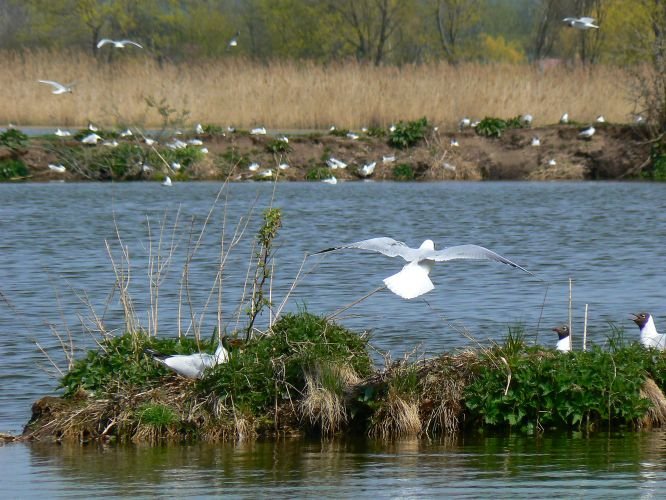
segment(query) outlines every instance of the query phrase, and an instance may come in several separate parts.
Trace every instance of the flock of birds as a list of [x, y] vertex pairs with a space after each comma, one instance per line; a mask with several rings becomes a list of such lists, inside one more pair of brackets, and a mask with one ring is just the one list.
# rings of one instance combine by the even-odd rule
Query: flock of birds
[[[533, 273], [514, 262], [482, 246], [467, 244], [436, 250], [432, 240], [426, 240], [417, 248], [411, 248], [404, 243], [387, 237], [378, 237], [322, 250], [311, 255], [347, 249], [357, 249], [375, 252], [391, 257], [401, 257], [406, 263], [400, 271], [383, 280], [384, 286], [401, 298], [414, 299], [434, 289], [434, 285], [428, 276], [435, 263], [453, 260], [487, 260], [501, 263], [520, 270], [534, 277]], [[206, 370], [220, 363], [229, 362], [230, 341], [224, 336], [214, 354], [198, 353], [187, 355], [165, 355], [149, 348], [144, 351], [157, 361], [182, 376], [189, 378], [201, 378]], [[634, 315], [633, 321], [640, 327], [640, 341], [644, 346], [666, 351], [666, 334], [659, 334], [650, 313], [642, 312]], [[569, 325], [563, 325], [552, 329], [558, 334], [556, 349], [563, 352], [572, 351]], [[589, 17], [568, 17], [562, 20], [570, 27], [582, 30], [598, 29], [594, 19]], [[108, 44], [119, 49], [131, 46], [143, 49], [142, 45], [131, 40], [101, 39], [97, 45], [98, 49]], [[53, 87], [52, 93], [58, 95], [73, 92], [74, 83], [66, 85], [52, 80], [38, 80]], [[102, 138], [95, 133], [96, 128], [90, 124], [91, 133], [82, 139], [83, 144], [97, 144]], [[345, 169], [348, 164], [331, 156], [326, 162], [330, 170]], [[360, 167], [359, 173], [363, 178], [372, 175], [376, 166], [376, 161]], [[597, 130], [591, 125], [579, 132], [578, 137], [590, 140]], [[459, 130], [479, 124], [466, 117], [459, 121]], [[521, 117], [521, 123], [530, 127], [534, 118], [527, 113]], [[227, 50], [237, 46], [240, 31], [228, 43]], [[250, 130], [252, 135], [266, 135], [266, 128], [261, 127]], [[48, 165], [51, 170], [62, 173], [67, 169], [61, 165]], [[569, 113], [563, 113], [559, 123], [569, 124]], [[533, 136], [531, 146], [541, 146], [541, 141], [538, 136]], [[172, 147], [186, 147], [187, 143], [174, 140]], [[322, 181], [331, 184], [337, 184], [337, 179], [333, 176]], [[450, 147], [460, 147], [457, 138], [451, 138]], [[395, 162], [395, 156], [382, 158], [383, 163]], [[259, 165], [254, 163], [249, 166], [249, 171], [258, 171]], [[66, 136], [70, 133], [58, 129], [55, 135]], [[162, 185], [171, 186], [172, 180], [167, 176]], [[202, 125], [197, 125], [195, 132], [203, 133]], [[602, 115], [595, 120], [600, 123], [606, 122]], [[263, 175], [273, 175], [272, 170], [263, 171]], [[288, 164], [280, 164], [279, 169], [289, 168]], [[133, 135], [128, 129], [121, 136]], [[145, 138], [146, 142], [155, 143], [153, 139]], [[286, 136], [278, 139], [288, 142]], [[548, 164], [555, 164], [555, 160], [550, 160]], [[643, 121], [640, 116], [636, 121]], [[171, 165], [177, 170], [179, 166]]]

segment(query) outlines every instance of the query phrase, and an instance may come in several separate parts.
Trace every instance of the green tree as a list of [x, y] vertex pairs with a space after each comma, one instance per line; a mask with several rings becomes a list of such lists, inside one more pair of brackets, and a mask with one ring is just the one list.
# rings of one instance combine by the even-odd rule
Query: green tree
[[481, 4], [480, 0], [435, 0], [435, 11], [438, 34], [440, 43], [448, 63], [457, 64], [462, 56], [463, 44], [470, 39], [474, 29], [480, 21]]

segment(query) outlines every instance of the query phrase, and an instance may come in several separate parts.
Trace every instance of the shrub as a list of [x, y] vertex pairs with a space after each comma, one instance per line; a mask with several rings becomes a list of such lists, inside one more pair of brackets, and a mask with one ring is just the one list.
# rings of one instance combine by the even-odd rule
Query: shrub
[[19, 130], [13, 128], [9, 128], [4, 132], [0, 133], [0, 146], [8, 147], [13, 153], [17, 153], [20, 150], [26, 147], [28, 143], [28, 136]]
[[308, 170], [305, 176], [305, 180], [312, 181], [318, 181], [332, 177], [332, 172], [330, 168], [326, 167], [313, 167]]
[[0, 181], [4, 181], [26, 177], [29, 173], [29, 172], [25, 164], [21, 159], [15, 158], [8, 158], [0, 160]]
[[407, 164], [398, 164], [393, 169], [393, 174], [396, 180], [405, 181], [414, 180], [415, 176], [414, 170], [411, 165]]
[[274, 139], [266, 145], [266, 149], [269, 153], [276, 154], [281, 154], [290, 153], [293, 149], [288, 143], [278, 139]]
[[407, 122], [400, 121], [389, 135], [389, 145], [401, 149], [405, 149], [414, 146], [425, 137], [425, 134], [429, 126], [427, 119], [424, 117], [418, 120]]
[[217, 393], [226, 404], [249, 410], [256, 415], [273, 408], [276, 403], [296, 399], [299, 393], [305, 390], [306, 374], [316, 370], [321, 364], [347, 366], [360, 375], [368, 375], [372, 368], [372, 362], [367, 351], [367, 339], [321, 317], [303, 312], [296, 314], [287, 314], [273, 325], [271, 333], [247, 343], [244, 349], [233, 352], [228, 363], [217, 365], [210, 375], [199, 382], [200, 390]]

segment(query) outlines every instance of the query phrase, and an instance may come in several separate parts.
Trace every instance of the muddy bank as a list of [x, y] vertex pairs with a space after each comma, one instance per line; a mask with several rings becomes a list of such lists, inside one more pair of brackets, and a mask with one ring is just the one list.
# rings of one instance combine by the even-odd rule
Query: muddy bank
[[[18, 160], [26, 166], [22, 172], [5, 169], [4, 180], [65, 181], [100, 180], [161, 180], [168, 175], [173, 180], [259, 180], [318, 181], [332, 177], [345, 181], [366, 179], [381, 180], [584, 180], [636, 178], [651, 168], [650, 157], [652, 148], [647, 128], [635, 125], [606, 124], [595, 124], [596, 134], [590, 139], [579, 138], [579, 125], [555, 125], [546, 127], [506, 129], [498, 139], [480, 136], [472, 129], [447, 132], [429, 130], [415, 146], [401, 149], [390, 146], [386, 131], [370, 135], [359, 132], [356, 140], [343, 133], [320, 133], [288, 136], [286, 142], [270, 135], [252, 135], [244, 131], [181, 135], [162, 134], [152, 146], [136, 136], [122, 137], [116, 132], [98, 132], [103, 138], [95, 145], [83, 145], [80, 140], [88, 131], [82, 131], [74, 137], [48, 136], [30, 139], [18, 146], [0, 146], [0, 164]], [[375, 162], [375, 170], [366, 176], [361, 167]], [[195, 144], [174, 148], [175, 140], [186, 142], [193, 139]], [[326, 164], [332, 158], [342, 161], [347, 167]], [[49, 168], [49, 164], [65, 167], [63, 172]], [[532, 145], [534, 137], [539, 137], [540, 146]]]

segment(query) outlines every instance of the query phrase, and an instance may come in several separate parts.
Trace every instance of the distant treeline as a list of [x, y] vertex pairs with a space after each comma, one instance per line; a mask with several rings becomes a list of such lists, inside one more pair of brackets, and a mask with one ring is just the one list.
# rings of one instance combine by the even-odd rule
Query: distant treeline
[[[108, 45], [98, 49], [97, 43], [103, 38], [135, 40], [158, 60], [187, 61], [201, 58], [242, 56], [260, 60], [285, 59], [305, 59], [321, 62], [350, 59], [376, 64], [403, 64], [445, 60], [454, 64], [464, 61], [499, 62], [539, 62], [544, 65], [600, 62], [622, 64], [650, 61], [654, 54], [654, 40], [660, 38], [663, 25], [653, 21], [666, 18], [666, 0], [466, 0], [50, 0], [0, 0], [0, 49], [59, 48], [87, 50], [102, 59], [121, 56]], [[561, 19], [571, 16], [594, 17], [600, 29], [584, 31], [568, 27]], [[128, 46], [122, 55], [139, 49]]]

